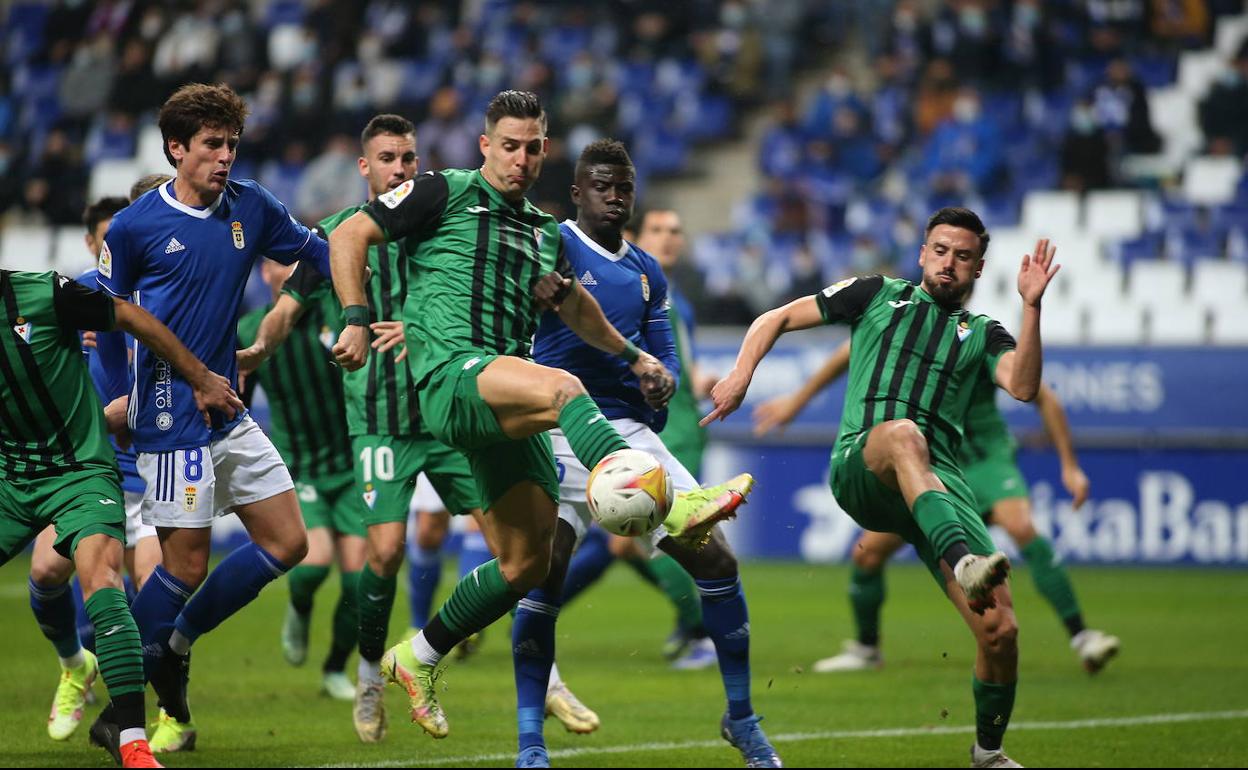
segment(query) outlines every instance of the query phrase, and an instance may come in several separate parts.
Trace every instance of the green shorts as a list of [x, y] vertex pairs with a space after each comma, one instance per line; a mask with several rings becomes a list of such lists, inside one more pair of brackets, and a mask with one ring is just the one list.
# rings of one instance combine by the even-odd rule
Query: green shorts
[[[940, 566], [940, 554], [935, 553], [930, 543], [922, 532], [900, 493], [886, 486], [865, 464], [863, 456], [867, 433], [843, 437], [834, 448], [830, 463], [830, 485], [837, 502], [865, 530], [898, 534], [915, 547], [918, 554], [943, 590], [945, 582]], [[972, 553], [986, 555], [996, 552], [996, 548], [981, 517], [970, 489], [958, 468], [944, 463], [938, 463], [932, 468], [949, 491], [967, 535], [967, 546]]]
[[352, 437], [355, 488], [364, 505], [358, 510], [364, 526], [407, 521], [418, 476], [424, 471], [450, 513], [456, 515], [466, 514], [481, 507], [469, 463], [461, 453], [427, 436], [407, 436], [361, 435]]
[[309, 530], [322, 527], [343, 535], [365, 536], [366, 532], [362, 518], [363, 507], [359, 498], [354, 493], [354, 477], [346, 472], [334, 476], [295, 482], [295, 489], [305, 524]]
[[481, 398], [477, 385], [477, 376], [498, 356], [487, 354], [462, 354], [449, 359], [432, 370], [422, 383], [419, 395], [422, 418], [432, 434], [440, 441], [463, 452], [470, 464], [483, 508], [487, 509], [517, 484], [524, 481], [536, 482], [557, 504], [559, 499], [557, 472], [550, 440], [544, 432], [524, 439], [511, 439], [504, 433], [492, 408]]
[[50, 524], [55, 524], [57, 535], [54, 548], [63, 557], [71, 559], [81, 539], [96, 534], [105, 534], [125, 545], [125, 512], [124, 499], [115, 470], [91, 469], [71, 472], [55, 478], [32, 480], [0, 479], [0, 564], [5, 563], [18, 553], [40, 532]]
[[1004, 444], [999, 450], [990, 453], [981, 459], [963, 466], [963, 474], [976, 500], [978, 512], [986, 519], [991, 513], [993, 508], [999, 501], [1015, 498], [1026, 498], [1029, 494], [1029, 488], [1017, 464], [1015, 447]]

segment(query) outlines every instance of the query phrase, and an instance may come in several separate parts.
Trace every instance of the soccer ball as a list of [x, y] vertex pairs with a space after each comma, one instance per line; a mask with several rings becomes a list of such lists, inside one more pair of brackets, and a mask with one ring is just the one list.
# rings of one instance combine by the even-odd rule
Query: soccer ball
[[653, 530], [663, 522], [672, 506], [674, 493], [670, 476], [653, 455], [644, 451], [625, 449], [609, 454], [599, 462], [590, 474], [587, 484], [587, 504], [593, 519], [608, 532], [625, 536], [639, 536]]

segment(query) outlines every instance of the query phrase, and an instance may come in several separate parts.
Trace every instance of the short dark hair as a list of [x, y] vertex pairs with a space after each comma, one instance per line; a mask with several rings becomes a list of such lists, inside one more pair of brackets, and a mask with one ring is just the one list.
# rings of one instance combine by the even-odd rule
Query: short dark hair
[[132, 202], [145, 193], [163, 184], [174, 177], [163, 173], [146, 174], [137, 180], [131, 187], [129, 191], [129, 198]]
[[226, 84], [211, 85], [200, 83], [192, 83], [180, 87], [165, 103], [160, 110], [158, 122], [162, 135], [164, 153], [169, 163], [176, 168], [176, 163], [168, 148], [168, 143], [172, 138], [187, 148], [195, 134], [204, 127], [225, 128], [241, 134], [249, 111], [244, 100]]
[[946, 207], [938, 210], [928, 220], [925, 231], [925, 241], [935, 227], [942, 225], [946, 225], [969, 230], [978, 237], [980, 244], [980, 258], [984, 257], [989, 246], [990, 236], [979, 216], [970, 209], [962, 207]]
[[576, 178], [580, 177], [589, 166], [602, 164], [616, 166], [635, 167], [623, 143], [615, 139], [605, 138], [594, 141], [586, 146], [581, 153], [577, 162], [574, 173]]
[[506, 117], [538, 120], [543, 130], [547, 129], [547, 117], [539, 97], [533, 92], [514, 90], [507, 90], [499, 93], [491, 100], [486, 110], [485, 121], [486, 134], [490, 133], [499, 120]]
[[632, 222], [639, 237], [645, 225], [646, 220], [650, 215], [665, 212], [671, 212], [676, 213], [675, 208], [670, 206], [655, 206], [646, 208], [642, 210], [634, 216]]
[[382, 134], [389, 134], [398, 136], [415, 135], [415, 126], [411, 121], [399, 115], [393, 114], [378, 114], [371, 119], [362, 131], [360, 138], [362, 149], [373, 138]]
[[110, 219], [129, 205], [130, 201], [126, 198], [119, 196], [106, 196], [86, 206], [83, 213], [82, 220], [88, 234], [93, 235], [100, 222]]

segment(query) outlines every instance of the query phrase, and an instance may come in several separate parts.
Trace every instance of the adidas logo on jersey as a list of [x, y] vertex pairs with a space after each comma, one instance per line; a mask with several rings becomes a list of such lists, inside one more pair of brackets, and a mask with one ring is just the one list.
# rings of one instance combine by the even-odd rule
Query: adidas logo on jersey
[[584, 274], [578, 278], [578, 282], [584, 286], [597, 286], [598, 282], [589, 270], [586, 270]]
[[182, 244], [174, 237], [168, 243], [165, 250], [165, 254], [169, 254], [185, 250], [186, 247]]

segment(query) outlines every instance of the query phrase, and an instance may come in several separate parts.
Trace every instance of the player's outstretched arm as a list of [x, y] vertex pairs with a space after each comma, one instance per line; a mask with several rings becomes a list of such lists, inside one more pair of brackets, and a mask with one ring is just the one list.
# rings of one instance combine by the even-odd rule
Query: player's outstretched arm
[[1016, 349], [1002, 356], [995, 370], [996, 383], [1018, 400], [1031, 401], [1035, 399], [1040, 387], [1042, 367], [1042, 352], [1040, 334], [1040, 314], [1041, 300], [1050, 282], [1061, 266], [1053, 262], [1056, 249], [1047, 239], [1040, 239], [1037, 243], [1034, 255], [1024, 255], [1018, 277], [1018, 289], [1023, 301], [1024, 311]]
[[810, 401], [820, 392], [840, 377], [848, 370], [850, 357], [850, 342], [847, 340], [831, 355], [814, 375], [796, 392], [768, 400], [756, 407], [752, 415], [754, 423], [754, 435], [760, 437], [776, 429], [781, 433]]
[[1058, 455], [1061, 464], [1063, 485], [1072, 496], [1074, 509], [1078, 509], [1086, 500], [1089, 494], [1090, 482], [1080, 466], [1074, 449], [1066, 413], [1056, 393], [1042, 382], [1035, 402], [1047, 434], [1052, 442]]
[[191, 385], [198, 408], [205, 413], [210, 409], [219, 410], [231, 419], [244, 407], [243, 402], [233, 390], [228, 379], [211, 371], [163, 324], [145, 310], [129, 302], [114, 297], [115, 320], [117, 328], [124, 330], [170, 364]]
[[364, 286], [368, 247], [384, 242], [384, 233], [372, 218], [363, 212], [357, 212], [334, 229], [329, 238], [332, 281], [347, 322], [333, 350], [335, 358], [342, 367], [350, 371], [361, 368], [367, 360], [369, 349], [369, 322], [366, 296]]
[[257, 368], [282, 345], [306, 310], [304, 305], [289, 294], [281, 294], [273, 307], [264, 317], [258, 329], [255, 341], [248, 347], [237, 351], [237, 364], [240, 375], [248, 375]]
[[572, 282], [572, 290], [559, 306], [558, 313], [561, 320], [585, 342], [602, 351], [630, 360], [630, 368], [642, 383], [642, 391], [653, 408], [661, 408], [674, 390], [674, 377], [657, 358], [635, 346], [614, 328], [593, 296], [577, 282]]
[[771, 349], [777, 339], [785, 332], [810, 328], [824, 323], [816, 298], [811, 296], [798, 299], [784, 306], [764, 313], [753, 322], [744, 339], [733, 369], [715, 385], [710, 395], [715, 409], [700, 421], [700, 426], [706, 426], [716, 419], [723, 420], [737, 409], [743, 401], [755, 370], [762, 359]]

